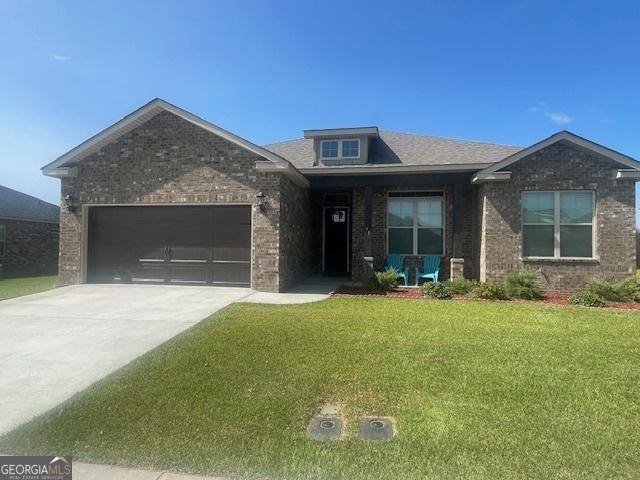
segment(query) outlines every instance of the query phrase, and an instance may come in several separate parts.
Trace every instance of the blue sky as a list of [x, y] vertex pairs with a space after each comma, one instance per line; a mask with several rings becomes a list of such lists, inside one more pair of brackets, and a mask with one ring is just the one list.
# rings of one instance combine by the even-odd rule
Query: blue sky
[[564, 128], [640, 159], [640, 3], [635, 1], [529, 0], [501, 2], [421, 1], [416, 2], [206, 1], [100, 2], [0, 0], [0, 143], [0, 184], [58, 203], [58, 180], [42, 177], [39, 168], [154, 97], [163, 98], [259, 144], [300, 137], [302, 129], [375, 124], [384, 129], [481, 140], [526, 146]]

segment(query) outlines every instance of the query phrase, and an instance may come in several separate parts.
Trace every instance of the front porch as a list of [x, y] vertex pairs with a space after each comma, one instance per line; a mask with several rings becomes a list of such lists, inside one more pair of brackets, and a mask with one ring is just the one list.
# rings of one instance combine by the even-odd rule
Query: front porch
[[477, 252], [479, 248], [479, 236], [475, 198], [470, 173], [426, 174], [407, 176], [374, 175], [358, 176], [340, 175], [311, 177], [312, 233], [311, 249], [313, 272], [356, 282], [366, 281], [374, 270], [384, 270], [386, 255], [393, 253], [402, 254], [408, 271], [408, 285], [415, 284], [416, 270], [425, 255], [437, 255], [441, 257], [440, 278], [478, 278]]

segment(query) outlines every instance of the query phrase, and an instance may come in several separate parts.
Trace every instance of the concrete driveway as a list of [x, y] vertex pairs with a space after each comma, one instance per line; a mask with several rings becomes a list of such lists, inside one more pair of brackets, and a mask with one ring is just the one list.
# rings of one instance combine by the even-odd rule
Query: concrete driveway
[[227, 305], [247, 297], [253, 293], [251, 289], [208, 287], [132, 285], [82, 285], [57, 289], [42, 293], [0, 302], [0, 326], [2, 347], [0, 351], [0, 434], [50, 409], [86, 387]]

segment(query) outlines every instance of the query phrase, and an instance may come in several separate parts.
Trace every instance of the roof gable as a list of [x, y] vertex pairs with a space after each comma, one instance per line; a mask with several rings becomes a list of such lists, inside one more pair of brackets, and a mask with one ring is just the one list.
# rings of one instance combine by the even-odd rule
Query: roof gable
[[559, 142], [566, 142], [579, 148], [596, 154], [606, 159], [634, 170], [640, 170], [640, 162], [630, 157], [579, 136], [568, 131], [561, 131], [533, 145], [513, 154], [498, 162], [478, 172], [479, 175], [496, 173], [514, 163], [519, 161], [528, 156], [543, 149]]
[[[48, 176], [61, 177], [73, 174], [73, 166], [104, 146], [114, 141], [143, 124], [163, 111], [168, 111], [222, 138], [248, 150], [265, 159], [265, 163], [272, 163], [271, 167], [289, 173], [295, 177], [302, 177], [288, 161], [278, 155], [215, 125], [187, 111], [158, 98], [148, 103], [56, 159], [42, 168], [43, 173]], [[267, 169], [264, 164], [262, 169]]]

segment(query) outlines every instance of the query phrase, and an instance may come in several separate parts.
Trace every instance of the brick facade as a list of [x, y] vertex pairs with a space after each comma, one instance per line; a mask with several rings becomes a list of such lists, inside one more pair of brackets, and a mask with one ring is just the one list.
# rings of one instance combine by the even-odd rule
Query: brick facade
[[4, 255], [0, 257], [0, 277], [31, 274], [53, 274], [57, 271], [58, 255], [58, 245], [59, 225], [54, 223], [0, 219], [0, 225], [5, 226], [5, 248]]
[[[308, 192], [292, 183], [279, 173], [257, 172], [255, 162], [263, 159], [255, 154], [169, 112], [164, 111], [78, 163], [78, 177], [62, 178], [62, 198], [71, 193], [79, 207], [75, 213], [69, 212], [64, 202], [61, 208], [59, 285], [78, 284], [82, 279], [81, 263], [83, 243], [83, 205], [136, 204], [220, 204], [229, 203], [253, 205], [252, 288], [266, 291], [279, 291], [304, 273], [305, 268], [291, 261], [292, 256], [299, 255], [301, 240], [296, 240], [297, 224], [304, 223], [303, 208]], [[261, 209], [254, 205], [256, 191], [265, 193], [265, 207]], [[297, 202], [296, 208], [288, 209], [292, 200]], [[281, 243], [281, 230], [284, 220], [286, 225]]]
[[[503, 279], [507, 272], [529, 269], [539, 273], [544, 287], [551, 290], [571, 291], [581, 287], [591, 278], [595, 277], [610, 281], [619, 281], [629, 277], [635, 272], [635, 181], [614, 179], [615, 165], [611, 162], [571, 146], [559, 143], [541, 150], [504, 169], [512, 172], [510, 181], [490, 182], [479, 186], [477, 199], [479, 203], [475, 218], [476, 224], [475, 233], [478, 237], [474, 248], [478, 252], [477, 269], [480, 280], [498, 281]], [[554, 259], [531, 261], [522, 259], [521, 194], [527, 190], [590, 190], [595, 192], [596, 207], [594, 260], [570, 260]]]

